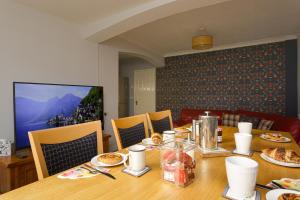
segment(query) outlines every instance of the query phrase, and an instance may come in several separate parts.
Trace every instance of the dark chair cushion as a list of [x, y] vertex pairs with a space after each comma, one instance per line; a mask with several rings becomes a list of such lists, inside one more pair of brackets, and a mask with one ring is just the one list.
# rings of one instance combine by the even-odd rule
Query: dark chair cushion
[[155, 133], [161, 133], [161, 135], [164, 131], [169, 130], [171, 129], [170, 125], [170, 121], [169, 117], [165, 117], [165, 118], [158, 120], [151, 120], [152, 125]]
[[45, 159], [48, 172], [50, 176], [55, 174], [66, 170], [84, 163], [90, 161], [93, 157], [97, 155], [97, 136], [96, 132], [95, 132], [88, 135], [78, 139], [71, 141], [62, 143], [52, 144], [41, 144], [41, 146]]
[[257, 117], [242, 115], [240, 115], [240, 120], [238, 121], [243, 122], [248, 122], [252, 123], [252, 128], [257, 129], [259, 123], [261, 119]]
[[145, 130], [144, 123], [141, 123], [129, 128], [119, 128], [118, 130], [120, 135], [121, 141], [123, 148], [125, 148], [132, 145], [139, 143], [145, 138]]

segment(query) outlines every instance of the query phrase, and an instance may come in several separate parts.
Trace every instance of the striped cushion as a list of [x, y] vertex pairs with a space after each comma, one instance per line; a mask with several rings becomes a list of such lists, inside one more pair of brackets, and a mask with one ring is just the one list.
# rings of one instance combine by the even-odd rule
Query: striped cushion
[[125, 148], [132, 145], [139, 143], [145, 138], [145, 132], [144, 123], [141, 123], [129, 128], [119, 128], [118, 130], [120, 135], [121, 141], [123, 148]]
[[88, 135], [78, 139], [71, 141], [62, 143], [52, 144], [40, 144], [44, 155], [47, 168], [50, 176], [63, 171], [79, 165], [89, 161], [95, 156], [97, 155], [97, 136], [96, 132], [95, 132]]
[[170, 125], [170, 121], [169, 117], [165, 117], [165, 118], [158, 120], [151, 120], [152, 125], [155, 133], [161, 133], [161, 135], [164, 131], [169, 130], [171, 129]]
[[225, 126], [232, 126], [237, 127], [240, 117], [240, 115], [232, 114], [223, 113], [222, 118], [222, 125]]
[[262, 119], [259, 123], [257, 129], [266, 130], [270, 130], [272, 127], [274, 123], [274, 121]]

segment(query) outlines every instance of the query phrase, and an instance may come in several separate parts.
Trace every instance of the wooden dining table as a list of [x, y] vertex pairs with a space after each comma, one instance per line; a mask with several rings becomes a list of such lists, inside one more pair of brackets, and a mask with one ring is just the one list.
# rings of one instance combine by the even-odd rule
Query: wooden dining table
[[[228, 185], [225, 167], [225, 157], [218, 157], [204, 158], [196, 151], [195, 160], [196, 158], [196, 177], [193, 183], [184, 188], [178, 187], [174, 184], [162, 179], [161, 175], [160, 160], [160, 153], [158, 149], [146, 151], [146, 163], [152, 170], [140, 177], [131, 176], [122, 172], [123, 166], [112, 167], [110, 173], [116, 177], [116, 181], [101, 174], [91, 178], [71, 180], [65, 179], [60, 179], [55, 175], [36, 182], [4, 194], [0, 196], [1, 200], [11, 199], [34, 200], [51, 200], [62, 199], [71, 200], [77, 199], [92, 200], [99, 199], [103, 200], [122, 199], [128, 200], [135, 199], [204, 199], [224, 199], [222, 195], [224, 188]], [[300, 179], [300, 168], [292, 168], [280, 166], [270, 163], [262, 159], [259, 152], [255, 152], [250, 158], [256, 160], [259, 164], [257, 183], [262, 184], [266, 184], [274, 179], [289, 178]], [[253, 134], [252, 149], [258, 151], [266, 148], [275, 147], [282, 147], [295, 150], [300, 156], [300, 149], [290, 134], [285, 132], [280, 132], [285, 136], [291, 138], [291, 143], [277, 143], [264, 140], [258, 136], [265, 131], [259, 130], [253, 130]], [[223, 140], [220, 146], [228, 150], [232, 150], [235, 148], [234, 137], [234, 133], [237, 132], [237, 128], [231, 127], [223, 127]], [[256, 188], [261, 194], [264, 200], [267, 190]]]

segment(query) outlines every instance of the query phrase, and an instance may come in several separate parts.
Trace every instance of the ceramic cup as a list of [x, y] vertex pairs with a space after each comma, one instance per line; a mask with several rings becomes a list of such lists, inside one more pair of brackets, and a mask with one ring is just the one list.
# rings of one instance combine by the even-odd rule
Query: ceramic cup
[[163, 131], [163, 141], [170, 140], [175, 140], [175, 131], [169, 130], [165, 131]]
[[246, 133], [251, 134], [252, 128], [252, 123], [248, 122], [239, 122], [238, 124], [238, 128], [240, 133]]
[[143, 170], [144, 169], [146, 164], [145, 153], [145, 147], [142, 145], [134, 145], [128, 148], [129, 152], [127, 155], [129, 161], [129, 165], [127, 165], [127, 162], [128, 161], [124, 162], [125, 167], [129, 169], [129, 170], [136, 171], [138, 172]]
[[253, 196], [256, 183], [256, 180], [258, 168], [258, 163], [255, 161], [251, 159], [245, 157], [237, 156], [231, 156], [233, 157], [228, 157], [225, 159], [226, 171], [230, 190], [234, 195], [238, 197], [238, 199], [241, 199]]
[[246, 154], [248, 154], [250, 151], [252, 138], [252, 134], [244, 133], [235, 133], [234, 136], [235, 140], [236, 148], [237, 153]]

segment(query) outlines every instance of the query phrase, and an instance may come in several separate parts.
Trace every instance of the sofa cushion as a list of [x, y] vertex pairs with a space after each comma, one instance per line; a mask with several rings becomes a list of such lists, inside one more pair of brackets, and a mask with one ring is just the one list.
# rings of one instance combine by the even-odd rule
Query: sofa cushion
[[239, 123], [240, 122], [248, 122], [252, 123], [252, 127], [255, 129], [257, 129], [258, 126], [260, 121], [261, 121], [260, 118], [252, 116], [240, 115]]
[[236, 113], [240, 115], [244, 115], [248, 116], [257, 117], [261, 119], [270, 120], [275, 121], [273, 122], [279, 121], [285, 118], [284, 116], [279, 115], [275, 114], [271, 114], [259, 112], [248, 111], [242, 110], [237, 110]]
[[274, 123], [275, 122], [271, 120], [267, 120], [264, 119], [260, 120], [259, 124], [257, 128], [257, 129], [266, 130], [271, 130], [272, 127]]
[[222, 125], [227, 126], [232, 126], [237, 127], [240, 117], [240, 115], [234, 114], [223, 113], [222, 120]]

